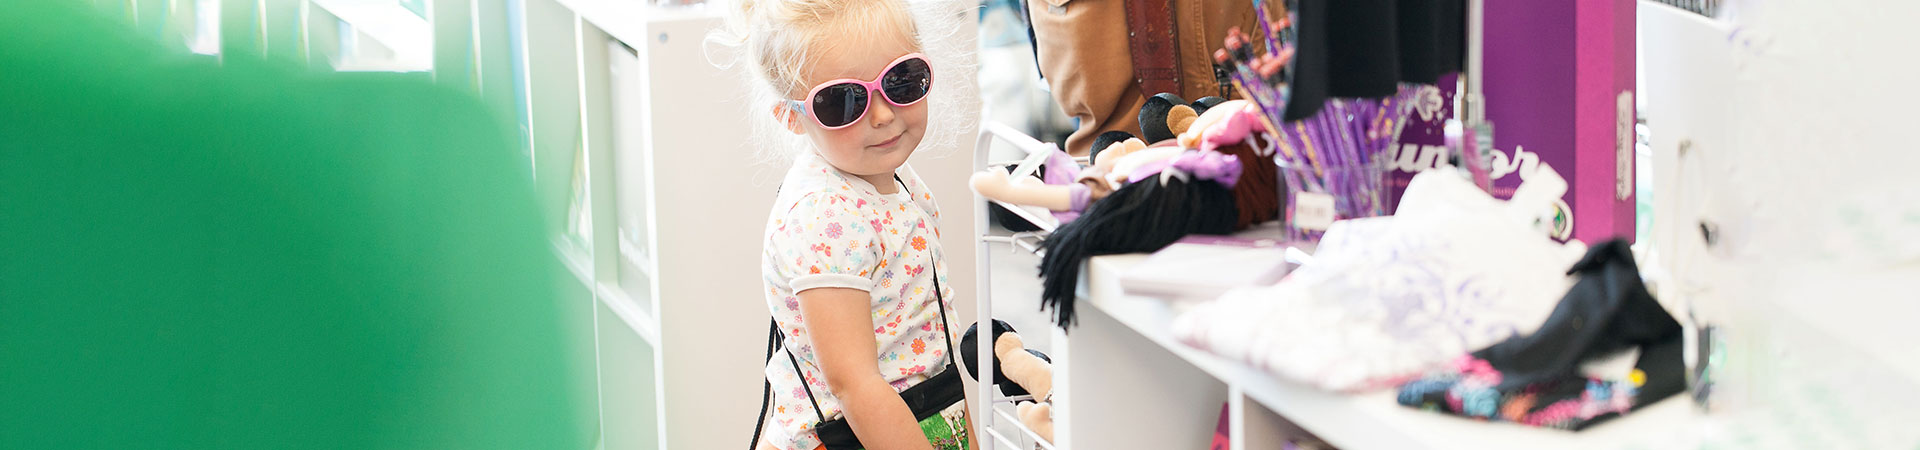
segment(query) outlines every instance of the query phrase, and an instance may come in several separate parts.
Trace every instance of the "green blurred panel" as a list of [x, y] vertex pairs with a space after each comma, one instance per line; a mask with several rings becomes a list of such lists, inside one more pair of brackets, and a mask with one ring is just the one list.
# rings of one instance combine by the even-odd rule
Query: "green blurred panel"
[[[570, 398], [585, 399], [576, 404], [572, 416], [586, 419], [575, 424], [569, 432], [581, 436], [600, 436], [598, 417], [601, 406], [597, 368], [598, 363], [597, 338], [595, 323], [596, 304], [591, 290], [583, 283], [567, 282], [562, 289], [558, 303], [562, 321], [559, 328], [564, 338], [567, 360], [571, 365], [569, 372], [579, 377], [571, 386]], [[568, 281], [576, 280], [568, 273]]]
[[284, 61], [304, 63], [307, 59], [306, 24], [303, 20], [303, 10], [306, 6], [307, 0], [258, 0], [264, 9], [261, 15], [261, 22], [264, 29], [266, 54], [271, 58]]
[[167, 0], [132, 0], [135, 22], [140, 34], [158, 39], [164, 40], [167, 27], [168, 10], [171, 2]]
[[123, 19], [129, 22], [134, 18], [130, 13], [133, 8], [130, 0], [94, 0], [95, 6], [108, 16], [118, 19]]
[[229, 53], [222, 63], [168, 49], [78, 2], [26, 2], [0, 16], [0, 139], [0, 299], [0, 447], [8, 449], [581, 449], [592, 445], [592, 401], [583, 385], [596, 376], [582, 356], [583, 294], [554, 255], [550, 230], [541, 225], [525, 163], [506, 121], [469, 92], [405, 75], [316, 73], [293, 63]]
[[441, 84], [459, 87], [474, 92], [479, 92], [480, 82], [475, 63], [476, 58], [473, 33], [474, 19], [472, 11], [474, 0], [433, 0], [432, 16], [429, 20], [433, 28], [434, 63], [433, 68], [434, 79]]
[[228, 57], [259, 57], [265, 54], [265, 42], [262, 32], [260, 16], [260, 0], [223, 0], [219, 3], [220, 13], [220, 46], [222, 55]]
[[307, 33], [307, 63], [316, 68], [330, 68], [340, 61], [345, 51], [350, 50], [342, 48], [341, 19], [322, 7], [311, 7], [306, 21]]
[[655, 368], [655, 349], [604, 304], [598, 304], [598, 310], [602, 403], [602, 427], [604, 431], [604, 448], [608, 450], [652, 450], [660, 448], [657, 388], [658, 378]]
[[163, 27], [163, 40], [170, 42], [177, 43], [179, 47], [184, 48], [190, 44], [196, 35], [197, 21], [197, 15], [199, 11], [199, 0], [171, 0], [167, 9]]
[[514, 99], [515, 91], [512, 61], [512, 46], [517, 44], [512, 41], [508, 27], [507, 6], [505, 0], [469, 0], [476, 2], [474, 10], [478, 15], [474, 18], [477, 73], [481, 78], [480, 91], [482, 99], [491, 107], [504, 113], [511, 111], [516, 105]]

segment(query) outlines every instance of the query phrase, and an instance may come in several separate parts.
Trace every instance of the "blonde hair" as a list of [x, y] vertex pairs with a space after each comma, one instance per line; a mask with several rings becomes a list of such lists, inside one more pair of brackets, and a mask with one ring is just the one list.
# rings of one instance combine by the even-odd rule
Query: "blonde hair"
[[[804, 95], [809, 88], [805, 76], [816, 54], [835, 47], [858, 45], [884, 38], [902, 39], [919, 52], [927, 54], [935, 73], [935, 86], [929, 97], [929, 128], [921, 148], [950, 147], [959, 137], [951, 124], [966, 124], [966, 117], [950, 110], [977, 111], [977, 98], [973, 108], [952, 108], [954, 102], [963, 102], [977, 91], [971, 58], [973, 40], [959, 39], [958, 28], [972, 8], [959, 8], [960, 15], [922, 14], [944, 8], [908, 8], [906, 0], [734, 0], [725, 28], [710, 33], [705, 42], [734, 50], [726, 56], [716, 57], [714, 45], [707, 46], [709, 61], [722, 68], [745, 66], [761, 80], [748, 90], [755, 144], [768, 159], [787, 159], [806, 145], [804, 137], [792, 134], [764, 108], [776, 102]], [[955, 5], [977, 4], [954, 1]]]

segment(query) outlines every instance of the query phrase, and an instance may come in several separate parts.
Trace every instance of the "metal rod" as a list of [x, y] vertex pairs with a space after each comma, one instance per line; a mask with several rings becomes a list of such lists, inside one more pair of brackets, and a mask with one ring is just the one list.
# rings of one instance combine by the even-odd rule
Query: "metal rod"
[[1485, 103], [1483, 87], [1484, 67], [1484, 21], [1485, 7], [1484, 0], [1468, 0], [1467, 34], [1466, 91], [1462, 94], [1465, 110], [1459, 112], [1469, 125], [1485, 122]]
[[998, 440], [1003, 443], [1008, 447], [1014, 449], [1019, 449], [1021, 446], [1016, 442], [1002, 435], [998, 432], [990, 428], [982, 428], [983, 432]]
[[[976, 192], [970, 191], [975, 214], [973, 232], [976, 237], [976, 281], [976, 320], [992, 320], [991, 286], [990, 280], [991, 256], [990, 245], [986, 239], [990, 228], [988, 200]], [[994, 134], [993, 122], [988, 122], [982, 125], [974, 150], [973, 170], [983, 170], [987, 168], [988, 154]], [[971, 412], [991, 408], [992, 388], [991, 378], [977, 384]], [[975, 373], [991, 374], [993, 361], [990, 346], [980, 346], [976, 351], [976, 359], [982, 367], [975, 367]], [[985, 433], [993, 433], [990, 426], [991, 415], [981, 420], [974, 420], [972, 424], [975, 429]], [[977, 446], [982, 450], [994, 450], [995, 444], [990, 441], [982, 441]], [[1009, 444], [1009, 450], [1015, 448]]]
[[994, 412], [1013, 422], [1015, 428], [1021, 431], [1029, 437], [1033, 439], [1035, 443], [1047, 450], [1053, 450], [1053, 446], [1043, 438], [1027, 426], [1016, 417], [1002, 410], [996, 408]]

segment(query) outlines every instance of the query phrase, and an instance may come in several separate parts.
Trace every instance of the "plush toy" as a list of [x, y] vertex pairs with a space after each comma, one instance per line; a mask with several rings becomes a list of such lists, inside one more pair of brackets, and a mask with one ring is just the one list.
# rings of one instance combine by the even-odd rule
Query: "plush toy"
[[1010, 380], [1038, 400], [1045, 400], [1051, 393], [1052, 381], [1050, 360], [1043, 354], [1037, 351], [1025, 348], [1021, 337], [1016, 333], [1009, 332], [995, 338], [994, 349], [997, 362], [996, 367]]
[[[1147, 99], [1137, 116], [1145, 141], [1150, 144], [1155, 144], [1172, 139], [1190, 129], [1198, 117], [1215, 106], [1228, 101], [1220, 97], [1205, 97], [1190, 104], [1176, 94], [1170, 93], [1160, 93]], [[1097, 142], [1094, 148], [1100, 148]]]
[[1016, 406], [1016, 414], [1025, 425], [1043, 439], [1049, 442], [1053, 442], [1053, 430], [1052, 401], [1044, 402], [1022, 402]]
[[1255, 224], [1277, 219], [1284, 210], [1284, 198], [1280, 195], [1278, 167], [1274, 164], [1252, 164], [1253, 161], [1270, 161], [1274, 158], [1272, 142], [1263, 142], [1266, 128], [1257, 105], [1243, 99], [1216, 103], [1196, 120], [1192, 127], [1177, 138], [1182, 147], [1230, 154], [1241, 158], [1244, 164], [1241, 181], [1234, 188], [1235, 201], [1240, 213], [1235, 229], [1245, 229]]
[[1150, 144], [1172, 139], [1188, 126], [1197, 115], [1184, 99], [1173, 93], [1161, 93], [1147, 98], [1138, 115], [1138, 119], [1143, 138]]
[[1218, 103], [1194, 120], [1187, 129], [1176, 138], [1181, 147], [1212, 151], [1218, 147], [1242, 143], [1257, 129], [1264, 129], [1257, 107], [1246, 100], [1234, 100]]
[[1241, 170], [1240, 159], [1217, 152], [1186, 151], [1175, 149], [1176, 155], [1168, 160], [1145, 164], [1127, 173], [1125, 185], [1087, 208], [1080, 218], [1062, 225], [1041, 242], [1042, 307], [1052, 311], [1054, 321], [1063, 328], [1073, 325], [1075, 287], [1085, 259], [1098, 255], [1155, 251], [1189, 234], [1225, 235], [1234, 231], [1239, 215], [1232, 190]]
[[[1064, 152], [1056, 149], [1040, 167], [1034, 178], [1022, 178], [998, 171], [983, 171], [970, 178], [971, 187], [986, 198], [1016, 205], [1037, 206], [1052, 211], [1061, 224], [1073, 220], [1093, 201], [1097, 201], [1121, 186], [1134, 169], [1174, 156], [1181, 149], [1199, 148], [1178, 137], [1196, 133], [1196, 125], [1205, 126], [1222, 120], [1227, 114], [1202, 115], [1221, 105], [1232, 105], [1229, 109], [1244, 105], [1245, 101], [1231, 101], [1218, 97], [1207, 97], [1189, 104], [1175, 94], [1163, 93], [1150, 98], [1137, 118], [1149, 131], [1145, 142], [1124, 131], [1109, 131], [1096, 137], [1087, 168], [1079, 166]], [[1155, 143], [1153, 152], [1131, 157], [1135, 153], [1149, 148], [1149, 142]], [[1232, 135], [1243, 138], [1248, 132], [1243, 129]], [[1093, 181], [1107, 179], [1104, 185]]]
[[[1131, 133], [1116, 130], [1103, 133], [1097, 136], [1089, 156], [1089, 162], [1097, 165], [1103, 156], [1108, 157], [1119, 157], [1136, 150], [1145, 148], [1146, 144]], [[1116, 147], [1115, 144], [1125, 143], [1126, 145]], [[1110, 149], [1117, 150], [1119, 152], [1106, 152]]]
[[[1018, 233], [1040, 231], [1047, 229], [1031, 221], [1025, 216], [1014, 212], [1001, 202], [989, 202], [987, 212], [991, 223], [997, 224], [1012, 232]], [[1045, 173], [1045, 166], [1039, 171], [1028, 176], [1037, 180]], [[1004, 171], [1011, 173], [1017, 171], [1017, 166], [1006, 166]]]
[[1270, 142], [1256, 142], [1264, 125], [1248, 102], [1211, 98], [1189, 105], [1175, 95], [1156, 95], [1140, 113], [1151, 144], [1118, 131], [1100, 135], [1089, 166], [1079, 168], [1063, 151], [1050, 155], [1041, 179], [1014, 178], [996, 169], [978, 173], [969, 181], [975, 191], [988, 198], [1019, 205], [1039, 206], [1052, 212], [1062, 224], [1040, 243], [1045, 252], [1040, 268], [1043, 284], [1042, 308], [1052, 310], [1055, 322], [1065, 328], [1074, 323], [1073, 294], [1084, 259], [1097, 255], [1154, 251], [1191, 234], [1228, 234], [1278, 217], [1281, 210], [1277, 171]]
[[[1092, 202], [1102, 199], [1120, 186], [1109, 174], [1128, 174], [1132, 168], [1147, 162], [1146, 158], [1169, 158], [1173, 153], [1166, 152], [1128, 157], [1147, 148], [1145, 143], [1122, 132], [1116, 132], [1128, 136], [1124, 140], [1113, 142], [1095, 152], [1094, 165], [1082, 168], [1065, 152], [1055, 149], [1043, 165], [1038, 178], [1012, 176], [1000, 170], [987, 170], [975, 174], [968, 180], [974, 191], [990, 199], [1017, 205], [1039, 206], [1052, 212], [1061, 223], [1072, 221]], [[1113, 138], [1109, 134], [1101, 138]]]
[[[1117, 161], [1114, 171], [1128, 173], [1129, 182], [1147, 179], [1141, 174], [1162, 174], [1152, 183], [1131, 183], [1089, 206], [1081, 218], [1058, 228], [1042, 244], [1043, 307], [1053, 310], [1056, 323], [1063, 327], [1072, 325], [1075, 288], [1085, 259], [1097, 255], [1156, 251], [1189, 234], [1226, 234], [1278, 218], [1283, 210], [1277, 165], [1274, 161], [1273, 142], [1262, 142], [1265, 126], [1255, 106], [1244, 100], [1217, 102], [1189, 124], [1185, 139], [1177, 139], [1172, 145], [1193, 150], [1175, 158], [1134, 166]], [[1213, 179], [1176, 164], [1172, 177], [1165, 174], [1166, 162], [1195, 155], [1225, 155], [1236, 161], [1233, 177]], [[1130, 154], [1129, 159], [1156, 151], [1156, 146]]]
[[1033, 395], [1035, 401], [1023, 401], [1016, 405], [1016, 412], [1023, 423], [1043, 439], [1051, 442], [1053, 419], [1051, 414], [1052, 374], [1050, 361], [1039, 356], [1045, 356], [1025, 347], [1019, 336], [1012, 332], [995, 339], [995, 357], [1001, 362], [995, 367], [1003, 367], [1007, 377]]
[[[1022, 422], [1046, 440], [1052, 441], [1051, 395], [1052, 391], [1052, 374], [1050, 360], [1045, 354], [1026, 348], [1020, 337], [1011, 326], [1001, 320], [992, 320], [995, 360], [993, 378], [1003, 394], [1009, 396], [1031, 395], [1035, 401], [1021, 401], [1016, 406], [1016, 412]], [[968, 370], [967, 374], [977, 380], [977, 324], [969, 328], [963, 336], [960, 350]]]
[[[991, 321], [996, 355], [993, 376], [994, 383], [999, 386], [1002, 394], [1010, 397], [1014, 396], [1029, 395], [1029, 391], [1008, 377], [1004, 370], [1005, 366], [999, 350], [999, 340], [1014, 332], [1013, 328], [1005, 322], [997, 319]], [[977, 323], [968, 328], [963, 335], [958, 351], [962, 354], [962, 359], [966, 366], [968, 376], [978, 381], [977, 366], [977, 327]], [[1044, 361], [1050, 361], [1047, 355], [1031, 350], [1027, 350], [1031, 355]]]
[[1216, 96], [1208, 96], [1194, 101], [1191, 105], [1198, 114], [1203, 115], [1212, 108], [1222, 103], [1229, 101], [1228, 99]]

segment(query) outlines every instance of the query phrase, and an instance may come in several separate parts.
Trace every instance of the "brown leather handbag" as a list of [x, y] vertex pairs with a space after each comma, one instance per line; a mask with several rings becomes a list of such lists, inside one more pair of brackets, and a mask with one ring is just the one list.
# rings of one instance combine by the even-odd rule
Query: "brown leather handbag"
[[1079, 126], [1066, 143], [1066, 151], [1077, 156], [1087, 155], [1097, 134], [1118, 130], [1140, 135], [1137, 114], [1147, 97], [1168, 91], [1189, 99], [1225, 94], [1224, 72], [1215, 71], [1211, 52], [1222, 46], [1228, 28], [1237, 27], [1256, 34], [1255, 8], [1249, 0], [1028, 0], [1039, 66], [1064, 113], [1079, 120]]

